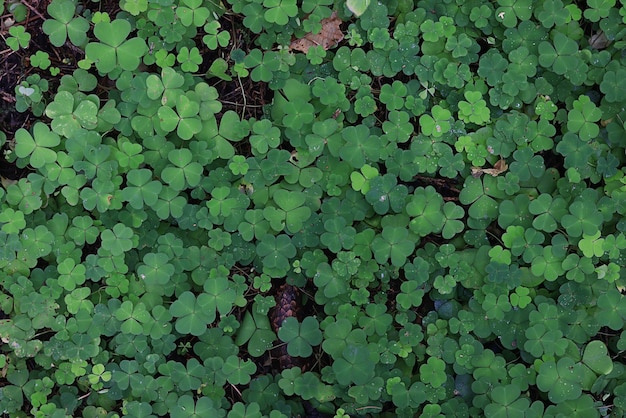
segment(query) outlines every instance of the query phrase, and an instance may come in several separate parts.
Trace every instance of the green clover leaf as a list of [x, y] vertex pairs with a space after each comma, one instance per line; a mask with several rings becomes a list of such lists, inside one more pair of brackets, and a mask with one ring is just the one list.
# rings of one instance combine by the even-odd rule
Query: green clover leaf
[[175, 325], [176, 330], [182, 334], [189, 334], [199, 336], [203, 334], [207, 329], [207, 325], [213, 323], [216, 318], [215, 306], [211, 306], [211, 298], [207, 293], [202, 293], [196, 297], [191, 291], [184, 291], [170, 306], [170, 313], [177, 318]]
[[[383, 122], [383, 130], [386, 134], [384, 138], [392, 142], [399, 143], [403, 143], [407, 142], [414, 131], [414, 127], [410, 122], [410, 116], [408, 112], [394, 111], [389, 112], [387, 121]], [[376, 158], [371, 160], [376, 161]], [[378, 157], [379, 152], [376, 156]]]
[[445, 372], [445, 362], [438, 358], [433, 357], [429, 357], [426, 363], [421, 365], [419, 369], [420, 373], [420, 380], [425, 383], [430, 385], [435, 388], [439, 387], [445, 383], [447, 379], [447, 376]]
[[401, 267], [406, 263], [407, 259], [415, 249], [415, 238], [409, 232], [409, 230], [402, 227], [388, 227], [383, 229], [382, 234], [375, 237], [371, 245], [376, 260], [380, 265], [385, 264], [390, 258], [393, 265], [397, 267]]
[[2, 223], [2, 231], [8, 234], [16, 234], [20, 231], [26, 227], [26, 222], [24, 218], [24, 213], [20, 211], [16, 211], [11, 208], [4, 208], [0, 213], [0, 223]]
[[577, 200], [569, 206], [569, 213], [564, 215], [561, 219], [561, 224], [566, 230], [569, 236], [576, 237], [580, 237], [583, 233], [589, 235], [594, 235], [602, 224], [603, 218], [601, 214], [597, 209], [594, 202], [584, 202], [581, 200]]
[[248, 343], [247, 347], [250, 354], [254, 357], [259, 357], [272, 347], [272, 343], [277, 338], [273, 331], [272, 331], [268, 316], [259, 314], [254, 308], [252, 313], [246, 312], [240, 328], [237, 332], [237, 336], [234, 342], [239, 346]]
[[382, 146], [379, 136], [371, 135], [368, 127], [362, 125], [350, 126], [342, 130], [342, 136], [346, 143], [340, 148], [339, 153], [340, 157], [354, 168], [359, 169], [369, 162], [375, 162], [379, 160]]
[[581, 140], [579, 136], [572, 132], [567, 132], [556, 146], [556, 151], [565, 157], [565, 162], [564, 166], [567, 168], [576, 168], [580, 170], [585, 169], [589, 160], [594, 152], [593, 148], [586, 142]]
[[26, 28], [20, 25], [10, 26], [8, 33], [12, 36], [6, 38], [6, 43], [13, 51], [17, 51], [21, 48], [27, 48], [31, 39], [30, 33], [26, 32]]
[[484, 176], [481, 178], [468, 177], [466, 180], [459, 196], [459, 201], [463, 204], [467, 205], [471, 204], [468, 213], [473, 219], [496, 219], [498, 215], [498, 204], [491, 195], [497, 190], [496, 184], [497, 180], [493, 177], [489, 176]]
[[598, 137], [600, 129], [596, 122], [600, 120], [602, 116], [602, 111], [591, 101], [589, 97], [585, 95], [581, 95], [573, 103], [573, 109], [568, 112], [568, 119], [567, 126], [570, 131], [577, 132], [582, 141], [588, 141]]
[[[279, 208], [280, 218], [284, 219], [286, 230], [292, 234], [301, 230], [304, 223], [308, 220], [311, 215], [311, 211], [308, 207], [304, 205], [306, 201], [306, 196], [303, 192], [290, 191], [279, 189], [274, 192], [272, 198]], [[267, 218], [271, 223], [276, 221], [275, 216], [277, 215], [273, 214]]]
[[365, 195], [367, 202], [372, 205], [376, 213], [383, 215], [387, 213], [390, 209], [398, 213], [404, 209], [406, 198], [408, 194], [408, 189], [403, 185], [398, 185], [396, 176], [388, 173], [384, 175], [373, 178], [370, 182], [370, 189]]
[[326, 231], [320, 236], [320, 242], [328, 247], [333, 253], [339, 253], [342, 249], [349, 250], [353, 247], [355, 242], [356, 230], [346, 222], [345, 218], [339, 217], [329, 219], [324, 222], [324, 228]]
[[136, 304], [130, 301], [124, 301], [118, 309], [114, 312], [114, 316], [118, 321], [122, 322], [121, 327], [121, 331], [124, 333], [136, 335], [141, 335], [144, 331], [144, 325], [146, 325], [153, 321], [153, 320], [146, 308], [144, 304], [140, 302]]
[[76, 264], [75, 260], [71, 258], [67, 258], [56, 267], [59, 274], [58, 282], [62, 287], [68, 291], [72, 291], [78, 286], [82, 285], [86, 279], [86, 267], [82, 264]]
[[540, 322], [526, 329], [525, 334], [527, 340], [524, 344], [524, 349], [536, 358], [540, 358], [544, 355], [553, 356], [562, 356], [565, 352], [568, 346], [568, 339], [562, 338], [563, 334], [560, 330], [550, 328]]
[[486, 80], [489, 85], [495, 86], [501, 83], [503, 75], [508, 66], [508, 60], [501, 55], [496, 49], [490, 49], [487, 53], [481, 56], [478, 70], [478, 74]]
[[372, 355], [367, 346], [350, 344], [343, 350], [341, 358], [336, 359], [333, 363], [332, 368], [335, 373], [337, 381], [340, 385], [348, 386], [353, 383], [357, 385], [363, 385], [370, 381], [374, 376], [375, 363], [372, 359]]
[[[172, 415], [176, 417], [185, 418], [193, 418], [203, 416], [215, 416], [219, 415], [218, 409], [214, 405], [213, 399], [203, 396], [194, 401], [194, 397], [190, 395], [183, 395], [178, 398], [176, 405], [172, 405]], [[136, 416], [145, 416], [145, 409], [141, 414]], [[147, 403], [141, 403], [141, 405], [145, 405]]]
[[489, 23], [489, 19], [492, 15], [493, 9], [486, 5], [481, 5], [480, 7], [476, 6], [472, 7], [469, 17], [470, 19], [474, 23], [477, 28], [483, 28], [487, 27]]
[[462, 207], [457, 205], [453, 202], [446, 202], [443, 206], [443, 215], [445, 219], [441, 232], [443, 239], [449, 239], [453, 238], [456, 234], [460, 233], [466, 227], [462, 220], [465, 214], [465, 212]]
[[549, 194], [543, 193], [530, 202], [528, 207], [530, 213], [536, 216], [533, 220], [533, 227], [550, 233], [555, 231], [563, 215], [567, 214], [567, 203], [563, 198], [559, 197], [554, 198]]
[[254, 134], [250, 136], [250, 142], [255, 156], [261, 156], [266, 154], [270, 148], [276, 148], [280, 145], [281, 139], [281, 132], [279, 128], [273, 125], [270, 120], [265, 119], [254, 122], [252, 126], [252, 130]]
[[192, 26], [199, 27], [204, 25], [210, 15], [210, 11], [207, 7], [202, 7], [204, 1], [200, 0], [184, 0], [176, 9], [176, 14], [182, 24], [187, 27]]
[[459, 119], [460, 119], [467, 123], [473, 123], [479, 125], [483, 125], [490, 121], [490, 110], [487, 108], [485, 100], [482, 99], [482, 94], [477, 91], [468, 91], [466, 90], [464, 94], [467, 101], [461, 101], [458, 103], [459, 111]]
[[333, 298], [348, 292], [348, 284], [346, 279], [333, 270], [331, 266], [327, 263], [318, 263], [315, 274], [313, 279], [315, 284], [323, 295], [328, 298]]
[[179, 191], [189, 187], [194, 187], [198, 185], [201, 179], [203, 168], [201, 164], [193, 161], [193, 154], [189, 149], [183, 148], [182, 149], [172, 150], [168, 153], [168, 160], [173, 164], [165, 167], [161, 173], [162, 179], [173, 189]]
[[221, 266], [220, 267], [211, 269], [208, 277], [203, 286], [205, 292], [209, 297], [209, 306], [212, 311], [217, 310], [222, 315], [226, 315], [232, 308], [237, 298], [237, 295], [232, 282], [228, 280], [229, 271], [225, 267]]
[[601, 324], [607, 326], [613, 330], [619, 330], [623, 327], [626, 316], [626, 300], [622, 294], [615, 289], [611, 289], [605, 293], [600, 295], [597, 302], [599, 312], [596, 317], [600, 320]]
[[419, 123], [423, 134], [437, 138], [442, 136], [451, 129], [451, 114], [449, 110], [443, 108], [438, 105], [434, 105], [431, 111], [433, 116], [426, 114], [422, 115], [419, 119]]
[[102, 248], [108, 250], [112, 255], [116, 256], [121, 255], [128, 251], [136, 245], [132, 242], [136, 238], [132, 229], [118, 222], [113, 228], [104, 230], [101, 234], [102, 244]]
[[296, 255], [296, 249], [288, 235], [283, 234], [275, 236], [267, 234], [262, 236], [256, 248], [257, 255], [262, 258], [263, 268], [263, 272], [273, 277], [282, 277], [289, 270], [290, 266], [289, 260]]
[[164, 286], [169, 282], [176, 269], [172, 264], [168, 263], [168, 259], [166, 255], [162, 253], [147, 253], [143, 258], [143, 263], [137, 269], [137, 273], [138, 277], [150, 285]]
[[41, 168], [48, 164], [55, 162], [57, 158], [57, 154], [52, 148], [60, 144], [60, 138], [56, 133], [51, 131], [46, 124], [40, 122], [36, 122], [33, 127], [32, 135], [28, 131], [23, 128], [18, 129], [15, 134], [15, 153], [20, 158], [25, 158], [29, 157], [30, 164], [35, 168]]
[[518, 20], [523, 21], [529, 20], [532, 14], [533, 9], [531, 0], [498, 0], [499, 7], [494, 13], [497, 18], [497, 21], [502, 23], [505, 27], [510, 28], [517, 26]]
[[76, 9], [76, 3], [72, 0], [52, 1], [47, 8], [48, 13], [53, 19], [46, 19], [42, 26], [43, 31], [49, 36], [50, 41], [55, 47], [59, 47], [63, 46], [68, 38], [75, 45], [80, 47], [85, 45], [87, 39], [86, 34], [89, 29], [89, 22], [81, 16], [75, 17]]
[[608, 102], [619, 102], [623, 98], [626, 93], [626, 70], [621, 68], [614, 71], [607, 71], [604, 75], [601, 83], [600, 84], [600, 89], [604, 96]]
[[613, 369], [613, 363], [609, 355], [607, 347], [602, 341], [594, 340], [587, 344], [583, 353], [582, 363], [589, 367], [594, 372], [599, 375], [608, 375]]
[[415, 190], [406, 206], [406, 213], [413, 218], [409, 223], [409, 227], [411, 231], [422, 237], [426, 236], [432, 233], [438, 233], [444, 225], [445, 219], [442, 212], [443, 200], [442, 196], [431, 186], [427, 186], [426, 188], [420, 187]]
[[485, 414], [491, 416], [523, 416], [530, 406], [530, 400], [526, 398], [520, 398], [521, 390], [517, 385], [513, 384], [494, 387], [490, 394], [490, 396], [493, 402], [489, 404], [485, 407]]
[[199, 67], [202, 63], [202, 57], [197, 47], [193, 47], [190, 49], [187, 47], [182, 47], [179, 52], [177, 56], [177, 60], [181, 65], [181, 69], [186, 72], [193, 73], [198, 71]]
[[585, 9], [583, 14], [585, 18], [589, 19], [590, 21], [595, 22], [599, 21], [600, 19], [608, 17], [610, 12], [612, 8], [615, 4], [615, 1], [607, 0], [589, 0], [588, 3], [589, 8]]
[[280, 26], [285, 26], [289, 22], [289, 18], [297, 16], [298, 12], [298, 8], [296, 4], [296, 0], [264, 0], [263, 4], [267, 9], [264, 14], [264, 17], [267, 22], [274, 23]]
[[371, 1], [372, 0], [347, 0], [346, 5], [351, 12], [357, 17], [361, 16], [368, 8]]
[[85, 49], [86, 58], [95, 63], [96, 67], [100, 73], [110, 73], [119, 66], [122, 70], [132, 71], [136, 70], [139, 65], [144, 54], [148, 53], [148, 47], [145, 41], [138, 37], [126, 40], [132, 29], [129, 21], [121, 19], [117, 19], [112, 22], [107, 22], [103, 21], [96, 24], [94, 28], [94, 34], [101, 42], [92, 42], [88, 43]]
[[572, 69], [577, 67], [579, 59], [575, 54], [578, 52], [578, 43], [561, 32], [557, 32], [554, 37], [553, 44], [546, 41], [540, 43], [538, 49], [539, 54], [538, 61], [540, 65], [547, 68], [552, 67], [556, 74], [563, 75]]
[[571, 16], [570, 11], [565, 8], [561, 0], [548, 0], [542, 4], [544, 5], [538, 15], [539, 22], [546, 28], [550, 28], [553, 26], [563, 26], [571, 20]]
[[252, 375], [256, 372], [257, 368], [255, 364], [250, 360], [243, 360], [235, 355], [227, 357], [222, 367], [222, 371], [226, 376], [228, 382], [233, 385], [245, 385], [249, 383]]
[[579, 398], [582, 392], [581, 381], [582, 374], [580, 368], [583, 366], [579, 363], [574, 363], [573, 359], [569, 357], [559, 358], [557, 364], [553, 361], [547, 361], [541, 364], [538, 371], [537, 382], [537, 387], [542, 391], [548, 393], [548, 397], [550, 401], [556, 404], [569, 400], [574, 400]]
[[127, 177], [128, 186], [121, 190], [121, 198], [130, 203], [131, 206], [136, 209], [142, 209], [145, 205], [152, 206], [157, 202], [159, 194], [163, 187], [160, 181], [154, 180], [152, 171], [147, 169], [135, 169], [128, 172]]
[[400, 110], [404, 106], [405, 98], [407, 95], [408, 90], [405, 84], [397, 80], [390, 84], [384, 84], [381, 89], [379, 96], [379, 100], [384, 104], [385, 104], [388, 110]]
[[98, 111], [98, 105], [89, 98], [77, 101], [76, 97], [67, 91], [60, 91], [55, 96], [54, 101], [47, 106], [45, 114], [53, 120], [51, 124], [53, 130], [63, 136], [68, 138], [74, 136], [81, 128], [90, 129], [94, 129], [97, 125], [98, 121], [97, 117]]
[[287, 350], [290, 356], [309, 357], [312, 353], [312, 346], [319, 345], [322, 341], [322, 334], [320, 330], [318, 321], [313, 317], [306, 317], [300, 324], [295, 317], [288, 317], [283, 322], [278, 331], [278, 336], [283, 342], [287, 343]]
[[226, 47], [231, 39], [229, 31], [218, 31], [221, 26], [218, 20], [207, 22], [204, 28], [204, 32], [207, 34], [202, 37], [203, 42], [209, 49], [214, 50], [218, 48], [218, 46], [222, 47]]

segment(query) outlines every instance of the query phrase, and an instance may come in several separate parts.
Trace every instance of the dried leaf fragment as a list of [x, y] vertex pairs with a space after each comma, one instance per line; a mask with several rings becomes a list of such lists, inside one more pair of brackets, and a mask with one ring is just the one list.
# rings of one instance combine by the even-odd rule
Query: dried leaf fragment
[[345, 38], [340, 26], [342, 22], [334, 11], [331, 16], [322, 20], [321, 22], [322, 28], [318, 34], [309, 33], [302, 38], [293, 40], [289, 46], [290, 50], [300, 51], [304, 53], [308, 52], [309, 48], [321, 45], [325, 51], [333, 47]]
[[591, 48], [599, 50], [605, 49], [610, 43], [610, 42], [603, 31], [599, 30], [591, 36], [590, 37], [588, 41]]
[[477, 178], [484, 174], [488, 174], [495, 177], [504, 172], [508, 169], [508, 165], [504, 159], [500, 159], [495, 163], [493, 168], [489, 169], [485, 169], [478, 167], [471, 167], [471, 173], [473, 177]]

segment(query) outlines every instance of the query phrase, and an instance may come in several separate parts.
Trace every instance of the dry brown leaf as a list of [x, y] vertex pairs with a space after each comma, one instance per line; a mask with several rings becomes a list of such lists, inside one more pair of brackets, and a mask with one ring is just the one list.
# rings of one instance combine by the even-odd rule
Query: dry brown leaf
[[342, 22], [334, 11], [331, 16], [321, 21], [322, 28], [319, 33], [316, 34], [310, 33], [299, 39], [293, 40], [289, 46], [289, 50], [295, 50], [307, 53], [309, 48], [312, 47], [321, 45], [325, 51], [333, 47], [341, 41], [344, 37], [344, 35], [340, 28]]
[[495, 163], [493, 168], [489, 169], [485, 169], [478, 167], [471, 167], [471, 173], [473, 177], [477, 178], [484, 174], [488, 174], [495, 177], [504, 172], [508, 169], [508, 166], [504, 159], [501, 159]]
[[610, 43], [606, 36], [602, 30], [599, 30], [590, 37], [588, 41], [591, 48], [599, 50], [605, 49]]

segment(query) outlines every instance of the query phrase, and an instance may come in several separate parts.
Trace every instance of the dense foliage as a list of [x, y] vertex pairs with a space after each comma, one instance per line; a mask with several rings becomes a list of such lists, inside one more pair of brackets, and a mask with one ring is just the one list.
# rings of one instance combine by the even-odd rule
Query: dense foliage
[[[31, 115], [30, 124], [0, 134], [5, 157], [20, 174], [3, 180], [0, 190], [1, 354], [0, 410], [11, 416], [62, 417], [290, 417], [313, 408], [334, 416], [441, 417], [620, 417], [626, 412], [626, 297], [626, 168], [626, 59], [626, 0], [548, 0], [388, 0], [120, 0], [51, 0], [42, 17], [45, 48], [38, 50], [25, 22], [37, 11], [16, 0], [6, 0], [0, 3], [5, 53], [24, 54], [24, 75], [14, 87], [15, 111]], [[284, 282], [299, 288], [303, 315], [287, 318], [277, 333], [270, 324], [276, 289]], [[280, 343], [303, 365], [279, 370], [271, 357]], [[335, 28], [345, 35], [328, 40], [325, 32]]]

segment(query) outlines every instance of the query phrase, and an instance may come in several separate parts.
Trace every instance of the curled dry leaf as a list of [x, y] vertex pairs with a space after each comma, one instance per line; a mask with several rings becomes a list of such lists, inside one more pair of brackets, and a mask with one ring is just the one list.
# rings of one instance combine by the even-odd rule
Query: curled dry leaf
[[478, 167], [471, 167], [471, 173], [473, 177], [477, 178], [484, 174], [488, 174], [495, 177], [504, 172], [508, 169], [508, 166], [504, 159], [500, 159], [495, 163], [493, 168], [489, 169], [485, 169]]
[[289, 46], [289, 49], [307, 53], [309, 48], [312, 47], [321, 45], [325, 51], [333, 47], [345, 38], [340, 26], [342, 22], [334, 11], [331, 16], [320, 21], [322, 28], [318, 34], [309, 33], [302, 38], [293, 40]]
[[588, 41], [591, 48], [599, 50], [604, 49], [610, 44], [610, 42], [602, 30], [599, 30], [590, 37]]

